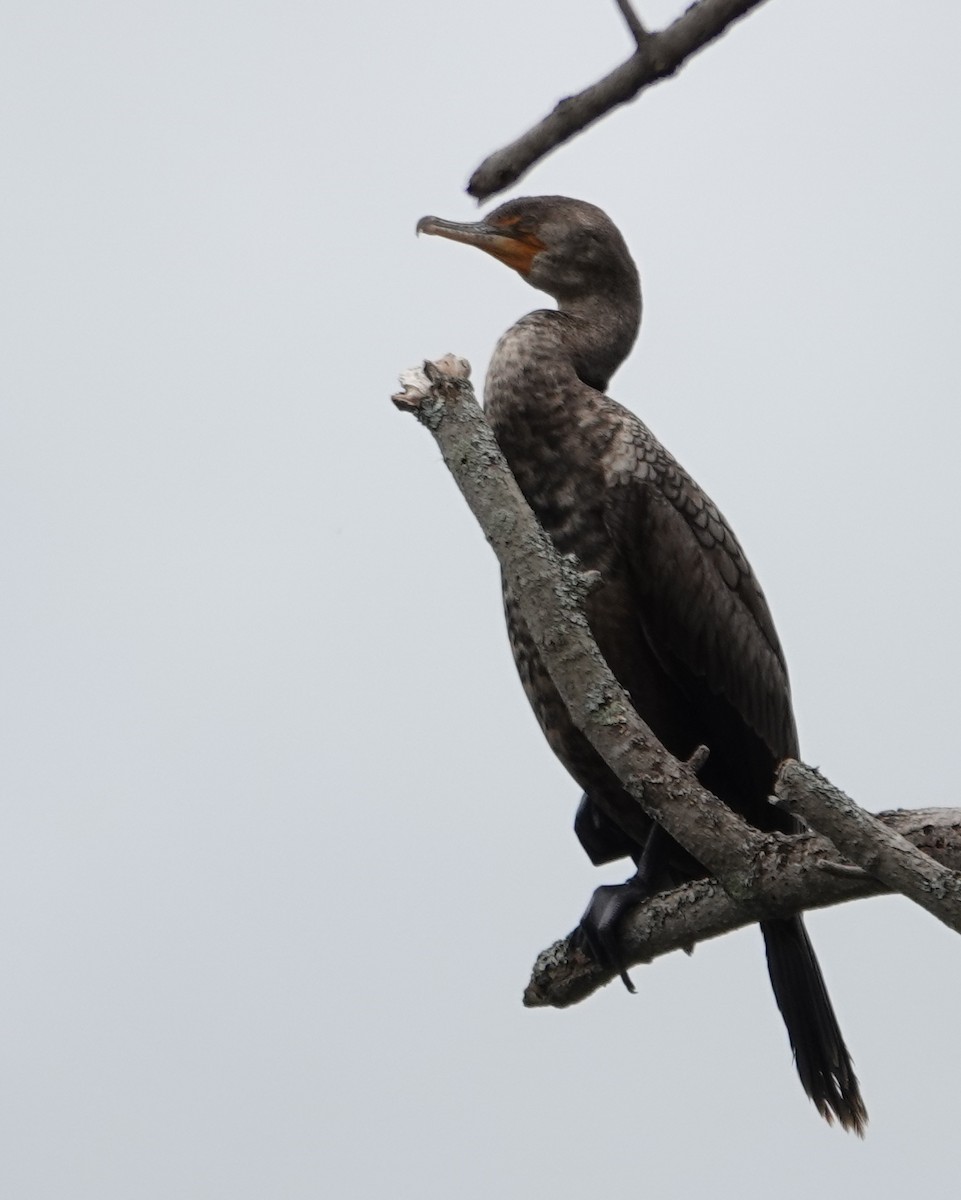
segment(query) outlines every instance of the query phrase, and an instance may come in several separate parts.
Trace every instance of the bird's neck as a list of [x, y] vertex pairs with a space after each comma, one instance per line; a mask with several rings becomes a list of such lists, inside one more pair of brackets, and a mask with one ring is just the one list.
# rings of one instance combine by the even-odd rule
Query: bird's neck
[[585, 529], [605, 530], [601, 513], [590, 514], [605, 499], [599, 473], [614, 430], [610, 401], [602, 394], [610, 375], [626, 356], [638, 328], [586, 305], [527, 314], [502, 336], [490, 361], [485, 388], [485, 410], [498, 442], [527, 501], [562, 552], [572, 551], [594, 568], [603, 561], [608, 547], [605, 533], [598, 544], [577, 535]]
[[640, 325], [641, 303], [639, 290], [619, 291], [615, 298], [602, 293], [581, 295], [573, 299], [560, 301], [558, 310], [563, 319], [564, 339], [570, 360], [578, 377], [599, 391], [606, 391], [611, 377], [627, 356], [636, 340]]
[[493, 430], [524, 493], [537, 512], [555, 503], [557, 491], [567, 489], [573, 475], [590, 477], [611, 437], [610, 403], [602, 395], [612, 374], [629, 352], [638, 332], [640, 304], [615, 305], [587, 296], [553, 310], [540, 310], [525, 315], [500, 338], [490, 363], [485, 386], [485, 408]]
[[494, 423], [507, 418], [532, 420], [539, 425], [578, 421], [578, 415], [572, 408], [578, 395], [584, 397], [583, 384], [599, 392], [605, 392], [611, 377], [629, 353], [639, 330], [641, 307], [639, 289], [613, 299], [601, 294], [586, 294], [560, 303], [557, 310], [539, 310], [526, 315], [505, 332], [497, 344], [489, 366], [484, 401]]

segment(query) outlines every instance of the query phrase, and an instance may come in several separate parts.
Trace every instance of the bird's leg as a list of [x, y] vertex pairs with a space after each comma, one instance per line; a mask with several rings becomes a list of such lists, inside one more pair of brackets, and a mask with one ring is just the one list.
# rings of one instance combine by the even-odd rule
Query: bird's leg
[[595, 866], [615, 861], [622, 858], [634, 857], [639, 850], [638, 844], [632, 839], [594, 803], [589, 794], [584, 792], [575, 817], [574, 830], [581, 845]]
[[659, 826], [654, 825], [638, 860], [636, 874], [622, 884], [602, 885], [596, 889], [574, 935], [575, 944], [580, 948], [588, 950], [599, 964], [617, 970], [628, 991], [632, 993], [636, 990], [624, 965], [619, 936], [619, 926], [625, 914], [657, 891], [657, 880], [663, 869], [663, 852], [668, 839]]

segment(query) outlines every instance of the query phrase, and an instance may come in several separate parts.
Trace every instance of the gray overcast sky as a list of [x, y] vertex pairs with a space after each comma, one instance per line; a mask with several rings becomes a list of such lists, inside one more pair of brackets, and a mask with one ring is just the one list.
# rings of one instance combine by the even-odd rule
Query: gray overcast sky
[[[388, 403], [397, 372], [426, 356], [455, 350], [482, 370], [498, 333], [541, 298], [490, 258], [412, 233], [419, 215], [469, 216], [463, 183], [482, 156], [629, 52], [623, 21], [606, 0], [488, 0], [484, 5], [6, 0], [0, 58], [2, 633], [0, 867], [0, 1194], [19, 1200], [498, 1198], [599, 1195], [890, 1196], [957, 1185], [961, 962], [956, 939], [904, 901], [873, 901], [809, 919], [873, 1120], [865, 1145], [820, 1123], [797, 1083], [754, 929], [636, 972], [637, 998], [613, 987], [571, 1012], [525, 1012], [519, 1000], [535, 952], [571, 927], [599, 879], [569, 829], [578, 793], [543, 743], [515, 677], [502, 627], [496, 566], [426, 433]], [[804, 754], [871, 809], [959, 802], [953, 781], [961, 656], [957, 514], [959, 213], [957, 11], [947, 4], [773, 0], [680, 73], [537, 168], [519, 191], [578, 195], [604, 206], [621, 226], [641, 266], [647, 307], [641, 340], [611, 390], [640, 413], [725, 510], [761, 577], [790, 660]], [[682, 6], [648, 2], [642, 16], [660, 26]]]

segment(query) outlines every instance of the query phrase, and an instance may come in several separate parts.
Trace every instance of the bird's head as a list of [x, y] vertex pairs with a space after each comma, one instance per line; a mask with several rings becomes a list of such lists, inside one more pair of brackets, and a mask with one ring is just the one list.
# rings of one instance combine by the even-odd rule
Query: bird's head
[[637, 288], [637, 271], [621, 233], [602, 210], [587, 202], [560, 196], [518, 198], [505, 203], [477, 223], [458, 223], [427, 215], [418, 222], [417, 232], [439, 236], [478, 247], [520, 273], [533, 287], [548, 293], [561, 304], [586, 295], [622, 291], [626, 287]]

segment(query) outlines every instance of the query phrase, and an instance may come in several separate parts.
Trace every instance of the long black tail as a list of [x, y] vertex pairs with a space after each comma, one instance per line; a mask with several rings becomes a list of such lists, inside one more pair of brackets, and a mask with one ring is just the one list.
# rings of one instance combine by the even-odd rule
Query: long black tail
[[766, 945], [769, 972], [776, 1000], [786, 1025], [798, 1072], [804, 1089], [822, 1116], [831, 1124], [836, 1117], [843, 1128], [863, 1137], [868, 1118], [850, 1056], [838, 1025], [819, 966], [800, 916], [790, 919], [761, 922]]

